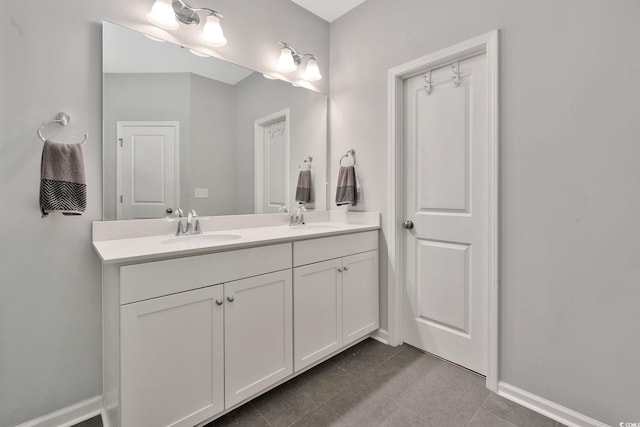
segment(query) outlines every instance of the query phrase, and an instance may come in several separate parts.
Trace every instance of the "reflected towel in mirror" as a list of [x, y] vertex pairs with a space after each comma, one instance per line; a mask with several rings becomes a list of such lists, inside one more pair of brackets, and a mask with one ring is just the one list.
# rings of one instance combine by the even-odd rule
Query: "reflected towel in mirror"
[[308, 203], [311, 202], [311, 174], [310, 170], [301, 170], [299, 172], [297, 185], [296, 190], [295, 201], [298, 202]]

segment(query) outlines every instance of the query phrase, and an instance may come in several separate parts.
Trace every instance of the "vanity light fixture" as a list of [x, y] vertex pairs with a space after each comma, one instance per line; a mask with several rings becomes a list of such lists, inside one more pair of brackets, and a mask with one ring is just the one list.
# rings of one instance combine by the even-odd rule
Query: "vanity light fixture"
[[220, 19], [222, 15], [216, 11], [206, 8], [195, 8], [188, 5], [182, 0], [155, 0], [151, 10], [146, 16], [148, 21], [159, 27], [169, 30], [175, 30], [180, 27], [178, 21], [189, 26], [196, 26], [202, 22], [198, 12], [204, 12], [207, 14], [205, 23], [201, 33], [201, 37], [204, 42], [212, 46], [224, 46], [227, 42], [220, 24]]
[[308, 58], [305, 70], [304, 77], [307, 81], [316, 81], [322, 79], [318, 66], [317, 59], [315, 55], [307, 53], [302, 54], [298, 52], [290, 45], [284, 42], [280, 41], [281, 49], [278, 65], [279, 69], [284, 72], [292, 72], [296, 70], [306, 56]]

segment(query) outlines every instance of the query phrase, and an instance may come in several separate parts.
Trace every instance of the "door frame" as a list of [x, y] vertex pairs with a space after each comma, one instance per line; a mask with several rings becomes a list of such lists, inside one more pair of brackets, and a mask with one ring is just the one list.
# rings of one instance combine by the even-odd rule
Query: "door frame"
[[382, 228], [387, 237], [388, 258], [388, 342], [392, 345], [400, 345], [403, 341], [403, 292], [405, 256], [404, 251], [404, 235], [401, 224], [404, 213], [403, 205], [404, 201], [403, 174], [404, 167], [403, 150], [404, 146], [403, 133], [404, 115], [403, 111], [404, 93], [404, 80], [414, 77], [432, 69], [481, 54], [486, 54], [488, 71], [489, 167], [489, 249], [487, 325], [487, 364], [486, 387], [492, 391], [497, 392], [499, 371], [499, 316], [499, 230], [498, 226], [499, 202], [499, 62], [498, 29], [465, 41], [393, 68], [388, 71], [388, 207], [388, 223]]
[[122, 202], [120, 201], [123, 194], [123, 179], [122, 175], [123, 159], [123, 128], [130, 126], [145, 126], [174, 127], [174, 208], [180, 206], [180, 121], [116, 121], [116, 216], [116, 220], [122, 220], [123, 208]]
[[290, 196], [289, 192], [290, 174], [290, 108], [282, 110], [258, 119], [254, 123], [254, 212], [257, 214], [264, 213], [263, 205], [264, 203], [264, 165], [265, 154], [264, 149], [264, 128], [271, 124], [284, 119], [286, 124], [285, 135], [285, 149], [286, 155], [285, 162], [287, 166], [285, 173], [285, 207], [289, 209]]

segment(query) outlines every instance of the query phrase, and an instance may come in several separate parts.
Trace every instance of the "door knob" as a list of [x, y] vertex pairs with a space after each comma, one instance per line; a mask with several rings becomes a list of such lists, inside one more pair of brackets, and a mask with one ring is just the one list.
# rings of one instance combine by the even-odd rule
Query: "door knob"
[[227, 297], [227, 300], [230, 302], [232, 302], [236, 299], [232, 296], [228, 296], [230, 297]]
[[217, 299], [216, 298], [215, 303], [219, 306], [223, 305], [223, 301], [219, 299]]
[[412, 229], [414, 227], [414, 223], [410, 220], [405, 220], [402, 224], [403, 228], [407, 229], [408, 230]]
[[171, 214], [173, 213], [173, 209], [171, 208], [167, 208], [166, 211], [167, 214]]

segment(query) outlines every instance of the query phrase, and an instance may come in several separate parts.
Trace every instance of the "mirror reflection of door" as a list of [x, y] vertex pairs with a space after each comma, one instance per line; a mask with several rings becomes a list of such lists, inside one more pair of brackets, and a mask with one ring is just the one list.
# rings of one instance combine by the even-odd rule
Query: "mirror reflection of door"
[[289, 109], [284, 110], [256, 120], [255, 125], [255, 208], [255, 213], [277, 213], [284, 207], [288, 208], [287, 203], [289, 191]]
[[167, 209], [172, 209], [179, 205], [179, 122], [171, 121], [143, 122], [117, 121], [117, 128], [117, 213], [117, 219], [132, 219], [161, 218], [167, 215]]

